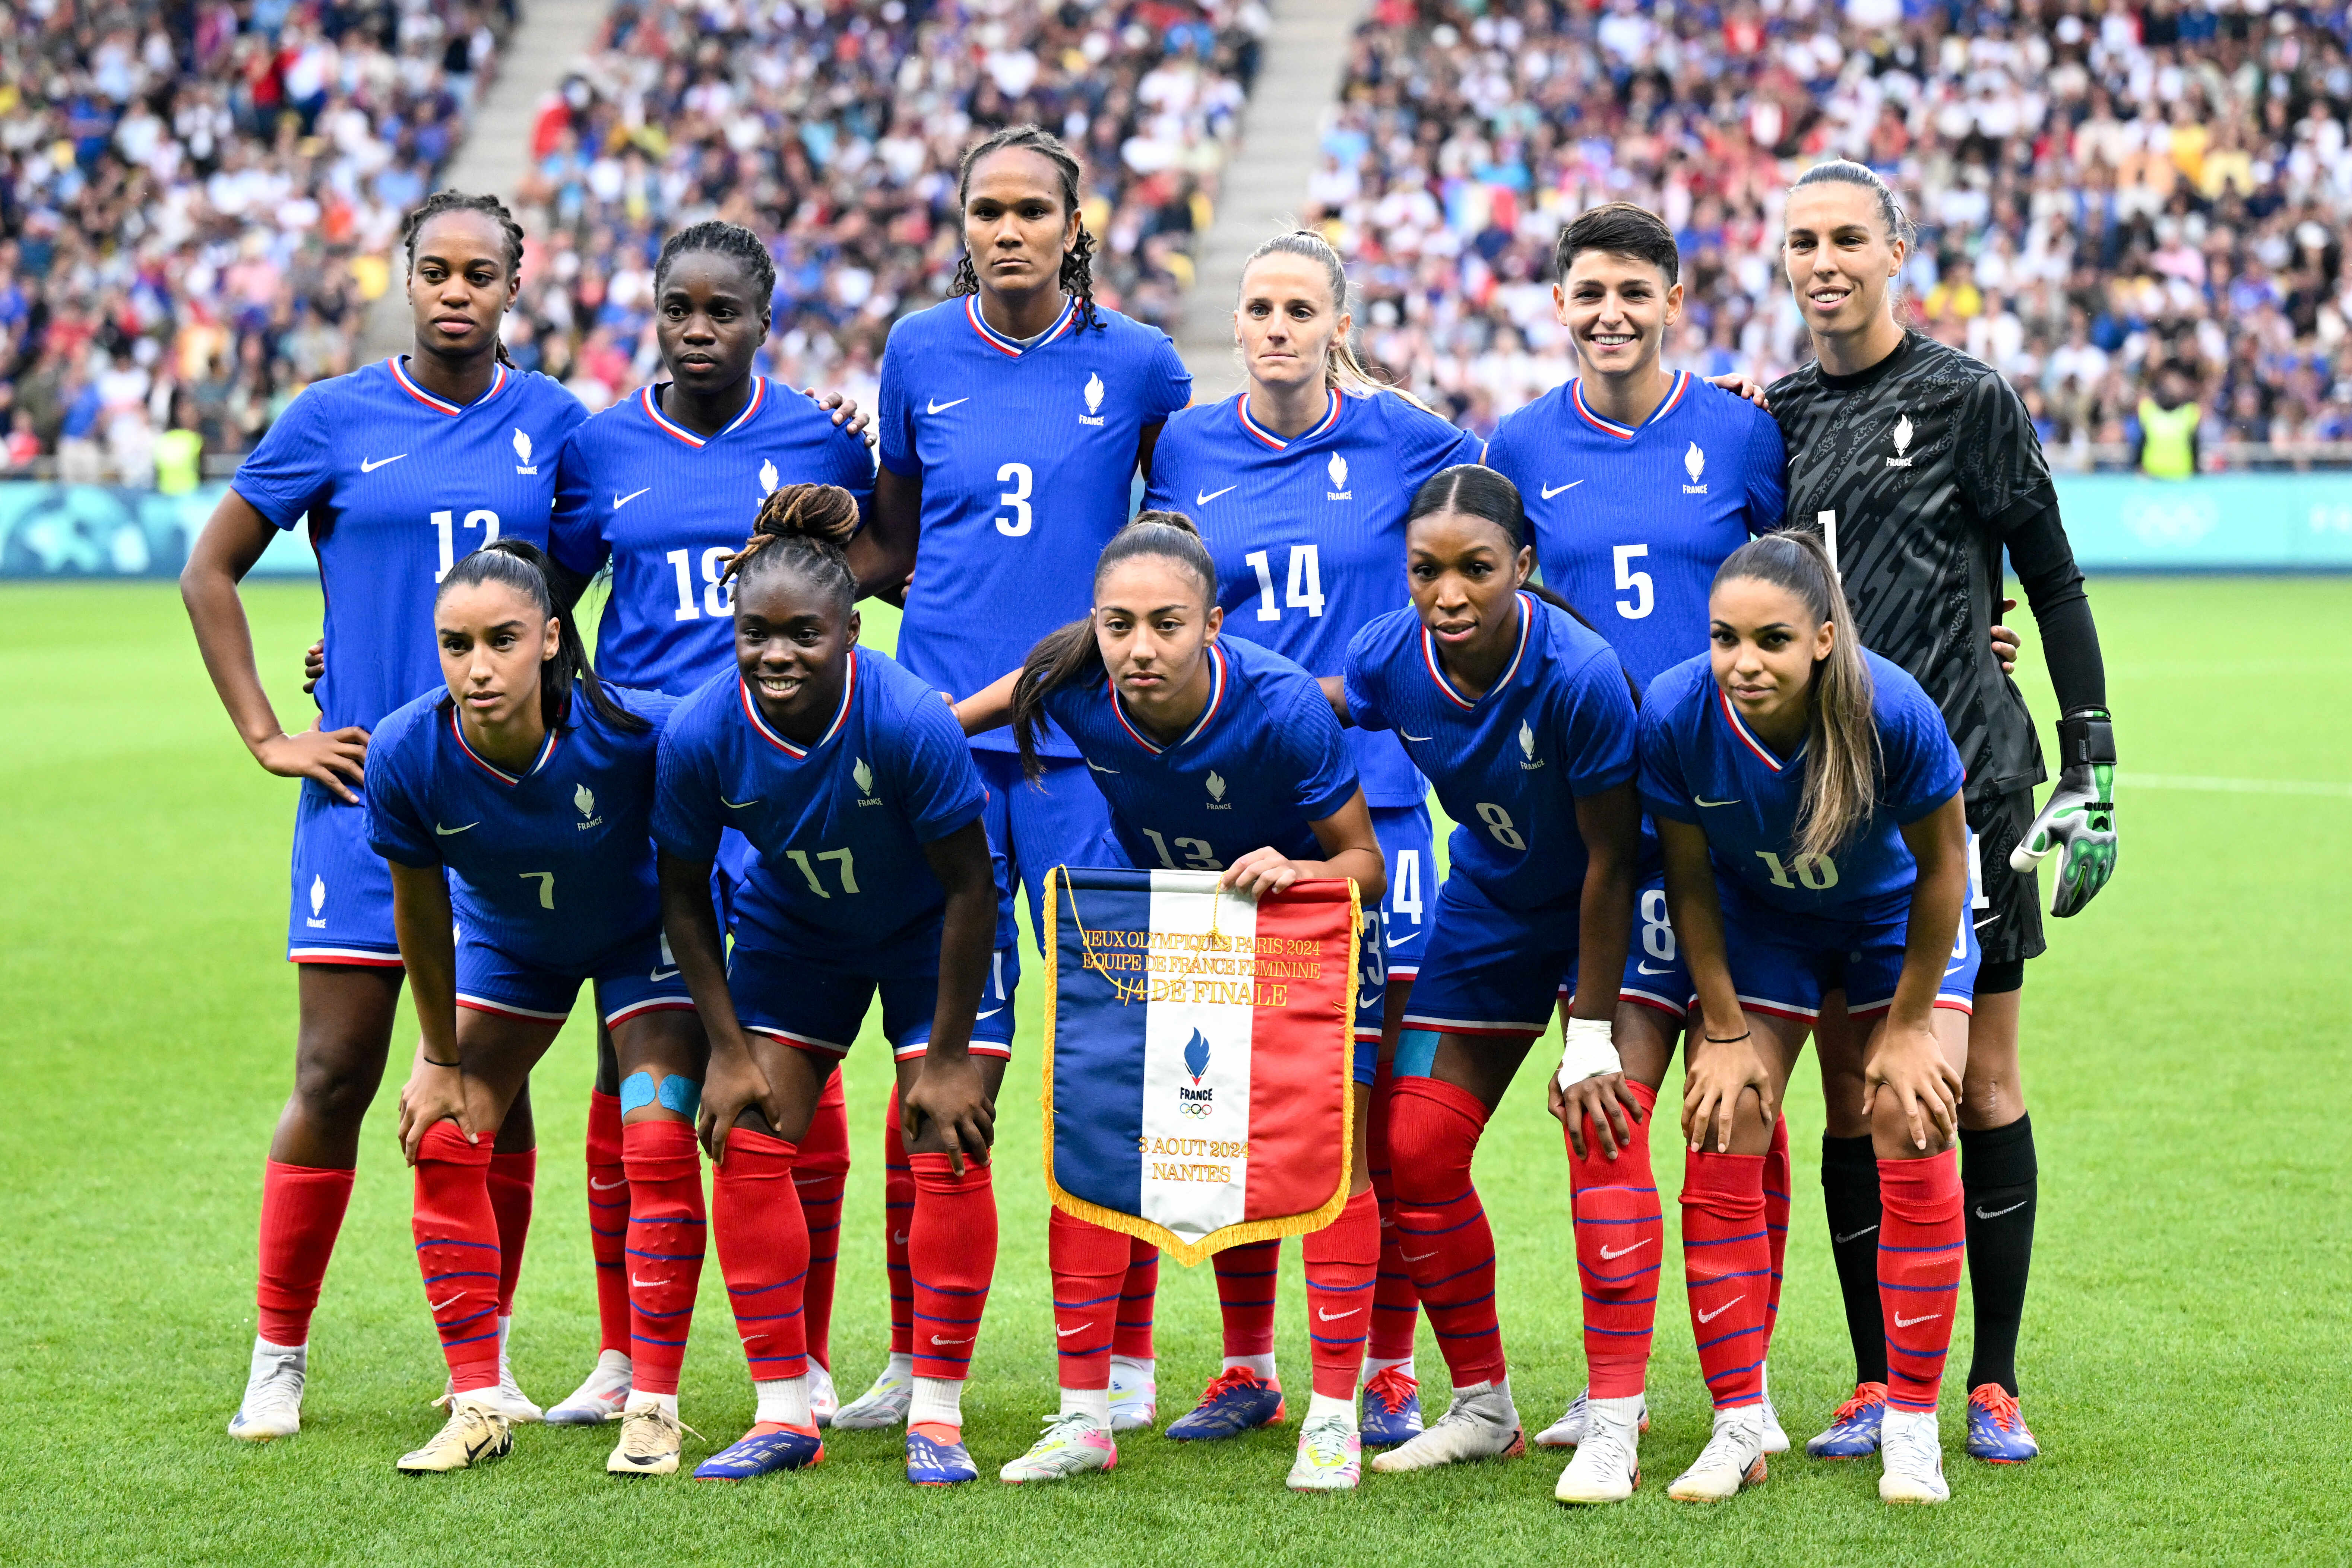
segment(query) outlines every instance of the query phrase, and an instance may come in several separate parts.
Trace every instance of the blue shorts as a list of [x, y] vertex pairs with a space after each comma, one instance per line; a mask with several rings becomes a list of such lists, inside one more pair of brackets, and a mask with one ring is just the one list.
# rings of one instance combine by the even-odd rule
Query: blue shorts
[[[1633, 1002], [1665, 1014], [1679, 1023], [1684, 1019], [1694, 990], [1670, 920], [1662, 873], [1642, 882], [1636, 895], [1634, 924], [1619, 994], [1620, 1002]], [[1573, 974], [1560, 988], [1562, 996], [1573, 994]]]
[[[1034, 784], [1024, 778], [1016, 752], [975, 749], [971, 757], [990, 794], [982, 819], [992, 847], [1006, 860], [1011, 879], [1024, 889], [1041, 956], [1044, 951], [1043, 879], [1055, 865], [1103, 864], [1090, 858], [1097, 841], [1110, 833], [1109, 805], [1087, 775], [1087, 765], [1079, 758], [1043, 758], [1044, 776]], [[1008, 887], [1005, 910], [1000, 921], [1000, 945], [1010, 945], [1013, 928]]]
[[1388, 868], [1387, 891], [1380, 906], [1388, 978], [1411, 980], [1417, 974], [1426, 942], [1427, 894], [1436, 875], [1433, 834], [1430, 811], [1425, 804], [1408, 807], [1372, 807], [1370, 815]]
[[[1808, 1022], [1817, 1018], [1824, 993], [1844, 990], [1849, 1016], [1866, 1019], [1890, 1008], [1904, 963], [1907, 921], [1902, 914], [1881, 921], [1850, 921], [1789, 913], [1774, 910], [1718, 879], [1728, 970], [1744, 1008]], [[1974, 985], [1983, 953], [1965, 907], [1933, 1005], [1972, 1014]]]
[[694, 1010], [690, 994], [657, 927], [650, 928], [577, 968], [545, 966], [503, 952], [492, 942], [461, 929], [457, 956], [457, 997], [459, 1007], [560, 1025], [566, 1019], [583, 980], [594, 984], [598, 1016], [609, 1028], [642, 1013], [662, 1010]]
[[300, 786], [292, 846], [288, 952], [289, 962], [401, 968], [402, 964], [394, 921], [392, 881], [387, 865], [368, 842], [366, 806], [343, 805], [315, 781], [305, 779]]
[[[937, 974], [901, 975], [885, 978], [853, 973], [838, 963], [815, 962], [771, 950], [748, 947], [739, 940], [729, 956], [729, 990], [741, 1026], [830, 1059], [847, 1055], [878, 988], [883, 1010], [883, 1030], [897, 1060], [921, 1057], [929, 1043], [937, 1002]], [[1009, 1058], [1014, 1033], [1013, 997], [1019, 976], [1018, 946], [998, 947], [983, 990], [969, 1047], [972, 1055]]]
[[1570, 900], [1532, 910], [1507, 910], [1494, 904], [1466, 877], [1449, 877], [1441, 889], [1421, 975], [1415, 982], [1403, 1018], [1403, 1027], [1444, 1034], [1523, 1039], [1541, 1035], [1549, 1026], [1562, 975], [1572, 972], [1577, 952], [1578, 904]]
[[1387, 952], [1379, 938], [1381, 917], [1377, 909], [1363, 913], [1364, 927], [1360, 935], [1352, 1072], [1354, 1082], [1367, 1087], [1375, 1081], [1383, 1024], [1388, 977]]

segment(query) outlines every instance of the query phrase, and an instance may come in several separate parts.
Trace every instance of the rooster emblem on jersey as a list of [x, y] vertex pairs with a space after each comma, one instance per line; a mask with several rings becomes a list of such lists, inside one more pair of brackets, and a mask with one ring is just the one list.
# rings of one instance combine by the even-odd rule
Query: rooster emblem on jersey
[[1518, 732], [1518, 741], [1524, 755], [1531, 761], [1535, 755], [1536, 737], [1530, 723], [1523, 721]]
[[1344, 490], [1347, 486], [1348, 465], [1343, 456], [1334, 452], [1328, 466], [1333, 490]]
[[863, 759], [855, 760], [852, 775], [862, 794], [870, 795], [872, 792], [872, 771]]
[[535, 475], [537, 471], [532, 459], [532, 443], [529, 435], [517, 427], [514, 432], [512, 446], [518, 460], [517, 473], [523, 475]]
[[309, 891], [309, 900], [314, 917], [321, 913], [326, 896], [326, 890], [322, 877], [314, 876], [314, 880]]
[[1084, 389], [1085, 401], [1088, 414], [1098, 414], [1105, 396], [1105, 387], [1098, 374], [1091, 373]]
[[1702, 451], [1694, 441], [1689, 446], [1685, 456], [1684, 463], [1691, 483], [1697, 484], [1705, 468], [1705, 458]]
[[1205, 782], [1207, 790], [1213, 801], [1222, 802], [1226, 792], [1226, 781], [1218, 773], [1213, 770], [1207, 774]]
[[1196, 1027], [1183, 1050], [1183, 1062], [1195, 1085], [1201, 1083], [1210, 1060], [1210, 1046], [1203, 1036]]
[[573, 797], [574, 803], [581, 815], [584, 817], [592, 816], [594, 813], [595, 798], [592, 790], [583, 784], [577, 787]]
[[1912, 460], [1906, 454], [1915, 436], [1915, 428], [1906, 415], [1900, 415], [1891, 432], [1891, 438], [1895, 453], [1887, 459], [1887, 466], [1907, 468], [1912, 466]]
[[772, 460], [763, 461], [759, 476], [763, 493], [773, 493], [778, 488], [780, 478], [777, 468]]

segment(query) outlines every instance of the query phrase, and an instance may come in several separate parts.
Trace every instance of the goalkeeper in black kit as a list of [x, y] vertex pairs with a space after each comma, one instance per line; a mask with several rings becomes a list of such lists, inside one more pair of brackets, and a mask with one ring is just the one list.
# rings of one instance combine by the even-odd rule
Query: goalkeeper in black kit
[[[1975, 1312], [1967, 1452], [1994, 1463], [2031, 1460], [2039, 1450], [2019, 1408], [2014, 1357], [2032, 1253], [2038, 1170], [2019, 1074], [2019, 1003], [2025, 961], [2045, 951], [2036, 868], [2054, 857], [2050, 914], [2074, 915], [2105, 886], [2115, 867], [2114, 744], [2096, 631], [2039, 443], [2018, 394], [1990, 366], [1896, 322], [1892, 300], [1910, 237], [1901, 207], [1877, 174], [1842, 160], [1813, 166], [1790, 192], [1783, 263], [1815, 349], [1815, 361], [1770, 386], [1768, 396], [1789, 453], [1787, 523], [1825, 535], [1865, 647], [1907, 669], [1938, 704], [1966, 765], [1973, 921], [1984, 952], [1970, 1027], [1959, 1127], [1969, 1272]], [[1880, 1200], [1869, 1132], [1865, 1068], [1841, 1005], [1824, 1009], [1817, 1039], [1828, 1109], [1822, 1172], [1833, 1247], [1857, 1363], [1857, 1390], [1807, 1448], [1816, 1458], [1859, 1458], [1876, 1450], [1888, 1355], [1875, 1276]], [[2037, 814], [2032, 788], [2047, 777], [2032, 718], [1990, 640], [2000, 610], [2004, 551], [2030, 600], [2060, 706], [2058, 784]]]

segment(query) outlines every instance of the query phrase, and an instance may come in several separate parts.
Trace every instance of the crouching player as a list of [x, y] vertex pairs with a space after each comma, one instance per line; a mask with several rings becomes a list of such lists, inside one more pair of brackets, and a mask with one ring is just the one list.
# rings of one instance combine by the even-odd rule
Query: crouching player
[[[1406, 570], [1413, 607], [1374, 619], [1350, 643], [1343, 696], [1346, 717], [1370, 729], [1394, 729], [1458, 825], [1451, 842], [1451, 866], [1400, 1037], [1390, 1132], [1402, 1252], [1447, 1362], [1454, 1390], [1448, 1411], [1418, 1436], [1371, 1462], [1376, 1471], [1404, 1471], [1524, 1452], [1524, 1436], [1510, 1393], [1495, 1307], [1493, 1237], [1469, 1173], [1474, 1149], [1533, 1040], [1546, 1029], [1561, 974], [1580, 969], [1561, 1073], [1596, 1124], [1643, 1113], [1617, 1063], [1611, 1026], [1629, 936], [1640, 831], [1633, 781], [1636, 710], [1621, 662], [1606, 642], [1563, 605], [1526, 584], [1536, 561], [1517, 489], [1492, 469], [1466, 465], [1445, 469], [1420, 487], [1405, 524]], [[1633, 1359], [1637, 1392], [1647, 1330], [1615, 1349]], [[1654, 1295], [1655, 1255], [1647, 1272], [1623, 1268], [1634, 1288]], [[1580, 1152], [1588, 1138], [1580, 1113], [1571, 1126]], [[1580, 1247], [1587, 1202], [1579, 1196]]]
[[[793, 1178], [799, 1143], [878, 988], [916, 1187], [908, 1233], [917, 1344], [907, 1447], [908, 1479], [939, 1485], [977, 1479], [961, 1437], [961, 1403], [992, 1275], [997, 1230], [989, 1161], [994, 1099], [1009, 1055], [1013, 1015], [995, 943], [999, 884], [982, 819], [988, 798], [959, 725], [935, 689], [883, 655], [856, 647], [856, 582], [840, 546], [857, 528], [856, 500], [839, 486], [787, 485], [766, 499], [752, 536], [730, 563], [737, 667], [686, 698], [663, 737], [655, 820], [667, 937], [713, 1041], [698, 1125], [717, 1167], [712, 1205], [715, 1241], [759, 1399], [752, 1430], [694, 1471], [698, 1479], [740, 1479], [817, 1464], [824, 1453], [811, 1409], [804, 1300], [811, 1238]], [[732, 901], [736, 947], [726, 955], [709, 887], [724, 827], [740, 830], [760, 853]]]
[[496, 1132], [566, 1017], [582, 982], [589, 980], [635, 1096], [625, 1136], [632, 1187], [633, 1330], [639, 1349], [635, 1404], [608, 1468], [625, 1474], [659, 1467], [644, 1455], [677, 1452], [676, 1384], [702, 1256], [701, 1192], [688, 1122], [705, 1048], [688, 994], [663, 951], [650, 824], [657, 731], [675, 700], [604, 687], [558, 613], [538, 549], [506, 539], [459, 560], [440, 582], [433, 611], [446, 691], [415, 699], [383, 721], [370, 748], [369, 841], [390, 866], [396, 933], [413, 988], [423, 1043], [401, 1099], [400, 1138], [416, 1175], [413, 1234], [450, 1375], [449, 1419], [433, 1440], [397, 1461], [404, 1472], [447, 1472], [509, 1449], [509, 1420], [498, 1395], [500, 1241], [488, 1181]]
[[1979, 949], [1966, 916], [1969, 885], [1961, 763], [1937, 707], [1902, 668], [1860, 648], [1835, 572], [1818, 537], [1794, 531], [1759, 538], [1733, 553], [1718, 572], [1709, 603], [1711, 653], [1670, 668], [1649, 688], [1641, 724], [1641, 794], [1661, 833], [1667, 897], [1689, 966], [1700, 1024], [1687, 1047], [1683, 1122], [1689, 1147], [1682, 1199], [1688, 1301], [1699, 1357], [1717, 1409], [1711, 1439], [1668, 1495], [1684, 1501], [1723, 1501], [1764, 1475], [1761, 1372], [1770, 1261], [1765, 1218], [1764, 1161], [1786, 1081], [1827, 993], [1842, 987], [1864, 1043], [1864, 1094], [1882, 1194], [1877, 1271], [1890, 1370], [1880, 1495], [1890, 1503], [1946, 1500], [1936, 1409], [1960, 1274], [1964, 1224], [1954, 1141]]

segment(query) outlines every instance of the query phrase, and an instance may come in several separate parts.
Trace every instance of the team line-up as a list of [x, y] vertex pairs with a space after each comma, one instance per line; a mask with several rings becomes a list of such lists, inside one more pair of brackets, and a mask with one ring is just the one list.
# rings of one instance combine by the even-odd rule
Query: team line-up
[[[1947, 1498], [1937, 1407], [1966, 1255], [1975, 1310], [1967, 1451], [1990, 1461], [2033, 1458], [2014, 1369], [2037, 1190], [2017, 1048], [2023, 963], [2043, 949], [2036, 862], [2058, 855], [2050, 912], [2075, 913], [2113, 870], [2113, 747], [2095, 631], [2031, 423], [1998, 374], [1896, 321], [1905, 217], [1868, 169], [1820, 164], [1790, 193], [1783, 258], [1816, 360], [1769, 389], [1708, 385], [1659, 361], [1683, 299], [1673, 236], [1654, 214], [1615, 203], [1561, 231], [1555, 303], [1583, 374], [1507, 419], [1485, 447], [1357, 363], [1341, 263], [1313, 232], [1275, 236], [1248, 262], [1234, 319], [1247, 390], [1198, 407], [1169, 339], [1092, 300], [1078, 163], [1051, 134], [1019, 126], [975, 144], [959, 175], [966, 254], [953, 296], [893, 329], [869, 451], [861, 414], [754, 374], [775, 274], [757, 235], [715, 221], [671, 236], [655, 270], [663, 382], [596, 416], [499, 349], [523, 235], [494, 199], [440, 193], [405, 229], [412, 352], [304, 390], [242, 467], [193, 552], [183, 589], [210, 675], [257, 760], [299, 780], [288, 934], [301, 1004], [296, 1080], [265, 1166], [253, 1369], [230, 1433], [261, 1440], [299, 1431], [310, 1326], [405, 981], [423, 1037], [399, 1100], [418, 1268], [447, 1362], [446, 1423], [398, 1467], [445, 1472], [503, 1453], [541, 1411], [516, 1386], [505, 1351], [535, 1182], [530, 1074], [589, 981], [601, 1026], [586, 1165], [602, 1341], [593, 1371], [546, 1421], [619, 1424], [612, 1472], [673, 1474], [685, 1447], [677, 1389], [709, 1237], [758, 1395], [755, 1425], [692, 1473], [733, 1481], [817, 1464], [825, 1432], [903, 1426], [910, 1482], [976, 1480], [959, 1404], [984, 1326], [998, 1233], [990, 1151], [1021, 965], [1013, 907], [1059, 865], [1198, 869], [1254, 898], [1305, 879], [1352, 878], [1362, 894], [1350, 1193], [1337, 1220], [1303, 1238], [1312, 1376], [1289, 1487], [1344, 1491], [1380, 1473], [1523, 1454], [1472, 1153], [1533, 1040], [1563, 1020], [1548, 1109], [1563, 1123], [1589, 1386], [1535, 1443], [1575, 1449], [1555, 1495], [1601, 1504], [1634, 1492], [1665, 1237], [1646, 1130], [1677, 1040], [1685, 1041], [1682, 1276], [1715, 1427], [1669, 1494], [1728, 1500], [1789, 1446], [1766, 1384], [1791, 1200], [1783, 1089], [1809, 1037], [1823, 1075], [1822, 1185], [1857, 1379], [1809, 1453], [1880, 1458], [1888, 1501]], [[1056, 1211], [1048, 1230], [1060, 1406], [1002, 1479], [1042, 1483], [1113, 1468], [1118, 1435], [1155, 1426], [1154, 1248]], [[856, 1399], [836, 1396], [830, 1339], [848, 1133], [838, 1066], [877, 996], [898, 1076], [884, 1122], [890, 1361]], [[326, 589], [314, 728], [286, 731], [262, 691], [237, 586], [276, 532], [307, 521]], [[1212, 1441], [1285, 1419], [1276, 1349], [1278, 1241], [1218, 1254], [1223, 1369], [1164, 1437]], [[2063, 711], [2053, 791], [1999, 628], [2003, 554], [2028, 594]], [[1097, 959], [1247, 973], [1314, 956], [1159, 952], [1107, 936]], [[1450, 1405], [1423, 1425], [1412, 1348], [1424, 1314], [1447, 1363]], [[896, 658], [858, 645], [859, 598], [903, 606]], [[595, 574], [610, 577], [592, 670], [572, 610]], [[1436, 886], [1430, 789], [1458, 827]]]

